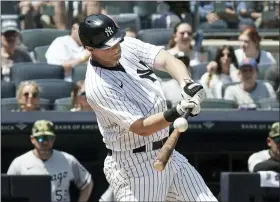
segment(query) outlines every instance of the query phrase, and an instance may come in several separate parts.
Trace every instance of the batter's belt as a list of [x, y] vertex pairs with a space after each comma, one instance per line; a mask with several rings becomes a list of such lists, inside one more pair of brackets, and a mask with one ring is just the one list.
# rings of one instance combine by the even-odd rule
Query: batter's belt
[[[164, 145], [165, 141], [169, 138], [167, 137], [159, 141], [155, 142], [152, 143], [152, 150], [156, 150], [161, 148]], [[133, 149], [133, 153], [146, 152], [147, 150], [146, 145], [143, 145], [143, 146]], [[108, 155], [111, 156], [113, 152], [111, 149], [107, 149], [108, 151]]]

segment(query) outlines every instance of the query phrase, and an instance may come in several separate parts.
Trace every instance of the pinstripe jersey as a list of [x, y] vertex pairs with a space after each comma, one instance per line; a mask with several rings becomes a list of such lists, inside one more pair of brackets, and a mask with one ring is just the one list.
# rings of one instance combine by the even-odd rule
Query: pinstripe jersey
[[155, 46], [130, 37], [126, 37], [121, 44], [121, 56], [117, 68], [106, 69], [99, 64], [90, 60], [87, 67], [85, 82], [86, 93], [88, 102], [94, 110], [97, 118], [98, 125], [106, 147], [114, 151], [126, 151], [143, 146], [150, 142], [158, 141], [169, 135], [169, 128], [163, 129], [147, 137], [140, 136], [129, 131], [129, 127], [138, 119], [147, 117], [154, 114], [167, 110], [165, 97], [158, 80], [156, 76], [153, 72], [153, 67], [155, 58], [159, 52], [163, 47]]

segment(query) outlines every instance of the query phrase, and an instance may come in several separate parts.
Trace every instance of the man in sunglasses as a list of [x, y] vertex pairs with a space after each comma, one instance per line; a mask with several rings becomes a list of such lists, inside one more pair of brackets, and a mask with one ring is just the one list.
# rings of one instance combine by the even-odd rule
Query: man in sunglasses
[[4, 20], [2, 21], [1, 30], [1, 45], [2, 43], [1, 50], [1, 75], [2, 79], [6, 81], [10, 81], [10, 69], [13, 64], [13, 63], [26, 62], [32, 62], [32, 60], [28, 52], [27, 52], [21, 48], [19, 48], [19, 37], [20, 35], [17, 23], [13, 20]]
[[53, 123], [49, 121], [45, 120], [39, 120], [34, 123], [32, 130], [31, 138], [31, 142], [34, 146], [34, 149], [14, 159], [9, 168], [7, 174], [10, 175], [51, 175], [52, 195], [52, 201], [70, 201], [70, 195], [69, 191], [70, 183], [72, 180], [80, 191], [79, 199], [78, 201], [86, 202], [89, 198], [91, 194], [93, 183], [91, 175], [79, 162], [75, 157], [65, 152], [60, 151], [53, 149], [55, 138]]
[[270, 149], [260, 151], [253, 154], [249, 157], [248, 163], [248, 167], [250, 172], [267, 171], [274, 171], [280, 173], [280, 131], [279, 122], [275, 122], [272, 126], [266, 141], [269, 148]]
[[260, 100], [264, 98], [276, 98], [276, 95], [271, 84], [267, 82], [257, 80], [258, 70], [257, 63], [255, 59], [251, 58], [245, 58], [241, 63], [239, 67], [240, 78], [241, 82], [237, 84], [228, 86], [225, 90], [225, 92], [224, 99], [229, 100], [234, 100], [238, 104], [240, 108], [253, 109], [257, 108], [256, 107], [256, 103]]

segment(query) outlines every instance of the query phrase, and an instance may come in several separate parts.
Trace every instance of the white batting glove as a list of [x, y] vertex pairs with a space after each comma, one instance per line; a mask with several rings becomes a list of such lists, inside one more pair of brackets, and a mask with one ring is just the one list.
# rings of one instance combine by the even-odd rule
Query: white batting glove
[[201, 108], [200, 105], [203, 100], [204, 100], [205, 96], [205, 90], [204, 90], [202, 85], [191, 80], [186, 80], [184, 86], [182, 86], [183, 89], [181, 94], [184, 100], [188, 102], [187, 108], [191, 108], [192, 110], [190, 115], [192, 116], [196, 116], [200, 112]]

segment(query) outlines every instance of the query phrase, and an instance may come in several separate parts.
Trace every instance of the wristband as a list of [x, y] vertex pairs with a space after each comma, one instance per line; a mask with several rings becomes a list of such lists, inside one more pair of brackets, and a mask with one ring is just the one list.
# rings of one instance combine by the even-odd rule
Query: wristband
[[170, 122], [174, 122], [177, 118], [181, 117], [181, 116], [177, 111], [176, 107], [172, 107], [172, 108], [165, 111], [164, 111], [163, 115], [166, 120], [166, 121]]

